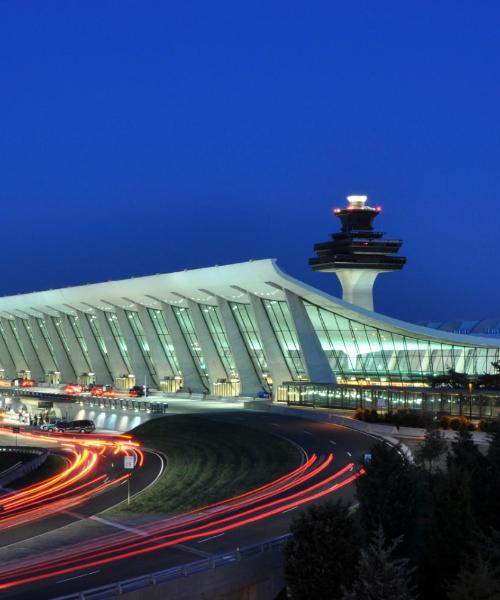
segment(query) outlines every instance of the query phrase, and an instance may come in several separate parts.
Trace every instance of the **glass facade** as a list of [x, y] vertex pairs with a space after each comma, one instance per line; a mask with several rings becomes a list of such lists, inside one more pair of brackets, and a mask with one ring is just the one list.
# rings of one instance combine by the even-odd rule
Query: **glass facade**
[[173, 307], [173, 311], [181, 330], [197, 369], [204, 384], [209, 387], [206, 363], [202, 354], [201, 349], [188, 308], [180, 307]]
[[305, 382], [289, 382], [281, 386], [279, 400], [294, 405], [348, 409], [354, 410], [359, 407], [377, 410], [381, 412], [403, 410], [419, 410], [432, 413], [439, 413], [454, 416], [463, 416], [475, 419], [491, 419], [500, 417], [500, 393], [495, 391], [437, 389], [425, 387], [403, 387], [376, 385], [370, 386], [317, 384]]
[[[277, 400], [310, 401], [332, 405], [340, 399], [343, 408], [361, 402], [370, 402], [367, 390], [376, 388], [377, 402], [386, 401], [395, 405], [402, 399], [404, 406], [445, 406], [447, 400], [433, 396], [429, 386], [430, 377], [445, 375], [450, 369], [473, 376], [496, 372], [492, 364], [500, 361], [500, 349], [496, 340], [476, 340], [478, 344], [468, 343], [465, 335], [456, 342], [453, 337], [441, 331], [398, 326], [375, 316], [365, 318], [354, 311], [310, 294], [307, 300], [299, 297], [309, 318], [303, 322], [304, 335], [317, 336], [338, 385], [325, 388], [317, 381], [308, 382], [306, 365], [295, 326], [296, 317], [293, 306], [274, 292], [272, 296], [259, 300], [285, 362], [291, 375], [290, 382], [274, 381]], [[228, 301], [234, 320], [223, 321], [219, 307], [200, 303], [201, 314], [223, 368], [215, 381], [210, 381], [206, 361], [189, 308], [172, 305], [172, 312], [204, 386], [213, 393], [221, 395], [237, 395], [240, 389], [237, 365], [248, 372], [253, 367], [263, 385], [270, 384], [271, 365], [267, 363], [263, 343], [251, 304], [243, 301]], [[127, 345], [116, 314], [104, 311], [105, 318], [123, 361], [123, 372], [113, 373], [107, 347], [96, 314], [68, 315], [68, 323], [62, 317], [46, 315], [18, 321], [4, 317], [0, 322], [0, 333], [5, 343], [5, 363], [16, 357], [18, 369], [30, 368], [27, 357], [32, 357], [31, 346], [23, 348], [28, 339], [20, 327], [24, 327], [36, 354], [47, 362], [41, 352], [50, 352], [56, 369], [45, 377], [58, 375], [65, 351], [71, 364], [75, 358], [70, 355], [76, 339], [90, 372], [92, 368], [92, 352], [99, 351], [111, 375], [126, 388], [134, 378]], [[163, 390], [173, 393], [181, 386], [182, 375], [175, 347], [162, 310], [147, 307], [147, 315], [133, 310], [124, 310], [131, 328], [126, 333], [134, 336], [153, 381]], [[159, 343], [165, 358], [160, 365], [155, 363], [149, 344], [153, 339], [146, 337], [144, 326], [148, 314]], [[226, 325], [237, 328], [248, 352], [242, 356], [236, 355]], [[474, 414], [481, 409], [485, 394], [464, 396], [458, 393], [458, 407], [469, 403]], [[172, 373], [158, 382], [158, 377], [167, 362]], [[86, 319], [96, 343], [96, 348], [84, 327]], [[386, 387], [392, 387], [394, 394], [379, 392]], [[197, 383], [196, 393], [204, 389]], [[248, 393], [260, 393], [259, 389]]]
[[19, 333], [17, 329], [17, 327], [14, 321], [12, 320], [7, 320], [9, 326], [16, 340], [22, 355], [25, 361], [26, 362], [27, 362], [25, 352], [20, 340]]
[[0, 321], [0, 334], [2, 337], [5, 347], [7, 350], [9, 357], [11, 363], [12, 361], [12, 364], [15, 364], [15, 362], [6, 341], [6, 336], [5, 332], [4, 327], [1, 320]]
[[307, 378], [307, 373], [305, 369], [297, 336], [287, 303], [285, 301], [269, 300], [262, 300], [287, 365], [294, 379], [303, 379]]
[[79, 345], [86, 362], [88, 371], [92, 370], [90, 358], [87, 345], [80, 328], [79, 324], [79, 320], [78, 316], [69, 315], [68, 318], [71, 327]]
[[148, 311], [159, 339], [166, 358], [171, 368], [172, 372], [176, 375], [180, 375], [181, 373], [170, 334], [167, 327], [163, 312], [160, 310], [148, 308]]
[[28, 320], [23, 320], [22, 323], [25, 328], [35, 352], [35, 353], [39, 354], [38, 348], [36, 343], [31, 325]]
[[329, 360], [332, 370], [341, 380], [416, 381], [424, 381], [430, 376], [444, 374], [451, 369], [473, 375], [494, 371], [491, 363], [499, 360], [500, 354], [499, 349], [486, 347], [482, 348], [441, 342], [434, 340], [398, 334], [381, 328], [374, 327], [352, 319], [348, 319], [334, 312], [304, 301], [307, 312], [324, 351]]
[[58, 335], [69, 358], [71, 353], [68, 340], [63, 325], [61, 317], [50, 317], [54, 324]]
[[88, 314], [86, 316], [89, 325], [98, 346], [102, 357], [104, 361], [109, 372], [112, 373], [109, 357], [107, 349], [96, 315]]
[[120, 354], [127, 369], [129, 374], [133, 373], [130, 363], [127, 346], [120, 330], [117, 316], [113, 313], [104, 312], [108, 322], [114, 339], [118, 347]]
[[55, 365], [59, 368], [58, 362], [57, 362], [52, 341], [48, 333], [47, 328], [45, 321], [42, 317], [37, 318], [38, 325], [39, 323], [40, 330], [48, 348], [51, 355], [53, 361]]
[[221, 321], [218, 308], [214, 306], [204, 305], [201, 308], [204, 319], [216, 347], [217, 351], [225, 370], [228, 379], [236, 378], [238, 375], [234, 361], [233, 355], [227, 339], [226, 334]]
[[157, 373], [152, 359], [150, 350], [139, 315], [133, 311], [125, 311], [140, 349], [145, 362], [146, 362], [151, 377], [155, 376]]
[[263, 349], [262, 343], [250, 306], [242, 303], [236, 303], [232, 302], [230, 306], [232, 310], [239, 330], [242, 336], [248, 352], [252, 360], [256, 372], [261, 379], [266, 379], [269, 374], [269, 369]]

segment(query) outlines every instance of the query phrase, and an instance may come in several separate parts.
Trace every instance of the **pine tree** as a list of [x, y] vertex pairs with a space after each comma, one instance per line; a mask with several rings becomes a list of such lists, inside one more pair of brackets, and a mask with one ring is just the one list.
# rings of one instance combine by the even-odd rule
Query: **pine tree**
[[353, 577], [352, 565], [356, 563], [359, 557], [360, 537], [355, 521], [345, 503], [337, 502], [308, 507], [292, 524], [291, 529], [293, 536], [285, 548], [285, 575], [289, 597], [295, 600], [325, 599], [334, 600], [341, 598], [343, 585], [350, 585]]
[[452, 450], [448, 457], [448, 465], [457, 467], [457, 468], [471, 472], [484, 465], [484, 459], [473, 439], [472, 433], [466, 427], [462, 425], [457, 432], [454, 440], [451, 445]]
[[372, 459], [366, 470], [365, 475], [359, 478], [356, 483], [359, 506], [358, 513], [362, 528], [368, 537], [381, 525], [389, 540], [403, 536], [400, 548], [401, 553], [405, 551], [411, 537], [415, 525], [416, 505], [416, 479], [413, 467], [398, 447], [390, 446], [384, 443], [379, 443], [371, 449]]
[[430, 471], [432, 471], [434, 461], [436, 460], [446, 451], [447, 445], [442, 432], [438, 428], [427, 429], [425, 433], [424, 442], [419, 447], [416, 452], [416, 460], [425, 466], [427, 462]]
[[359, 562], [356, 568], [356, 574], [354, 582], [350, 591], [345, 590], [343, 600], [412, 600], [416, 598], [411, 580], [414, 569], [409, 567], [409, 560], [402, 558], [395, 558], [394, 553], [401, 541], [401, 537], [386, 545], [383, 530], [380, 524], [368, 546], [362, 550]]
[[491, 528], [500, 531], [500, 511], [498, 511], [498, 499], [500, 496], [500, 432], [496, 430], [490, 435], [490, 441], [484, 465], [476, 471], [474, 484], [477, 486], [475, 492], [475, 503], [478, 521], [483, 531], [488, 535]]
[[471, 477], [469, 473], [458, 469], [452, 465], [446, 472], [438, 472], [433, 476], [430, 500], [430, 512], [422, 547], [423, 554], [420, 560], [419, 571], [420, 585], [424, 598], [430, 598], [438, 590], [444, 593], [445, 583], [453, 580], [470, 552], [477, 538], [477, 527], [473, 512], [471, 493]]
[[500, 569], [492, 565], [489, 561], [484, 559], [477, 553], [471, 563], [461, 570], [457, 577], [449, 587], [447, 597], [448, 600], [500, 600]]

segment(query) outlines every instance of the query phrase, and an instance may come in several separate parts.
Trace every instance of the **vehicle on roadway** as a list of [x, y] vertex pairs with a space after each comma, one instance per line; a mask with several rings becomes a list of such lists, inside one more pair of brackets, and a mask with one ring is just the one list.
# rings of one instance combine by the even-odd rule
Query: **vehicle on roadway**
[[36, 383], [33, 379], [21, 378], [17, 378], [12, 380], [11, 385], [14, 387], [33, 387], [37, 384]]
[[111, 385], [92, 384], [89, 389], [91, 396], [96, 397], [106, 396], [108, 394], [112, 393], [113, 389]]
[[77, 384], [71, 383], [65, 386], [64, 391], [65, 393], [70, 395], [73, 394], [79, 394], [83, 392], [85, 387], [81, 384]]
[[144, 386], [136, 385], [129, 389], [129, 397], [141, 397], [145, 395]]
[[61, 421], [51, 422], [42, 424], [39, 428], [43, 431], [54, 432], [71, 432], [90, 433], [95, 431], [95, 423], [91, 420], [85, 420], [65, 421]]

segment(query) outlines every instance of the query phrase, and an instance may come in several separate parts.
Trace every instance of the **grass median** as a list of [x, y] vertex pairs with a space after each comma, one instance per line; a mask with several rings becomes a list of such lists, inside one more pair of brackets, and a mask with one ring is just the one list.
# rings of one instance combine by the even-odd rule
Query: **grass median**
[[129, 506], [123, 504], [113, 512], [126, 513], [173, 513], [185, 511], [241, 493], [268, 482], [294, 469], [300, 464], [302, 457], [300, 451], [293, 445], [282, 438], [237, 424], [220, 422], [199, 416], [180, 415], [153, 419], [130, 432], [145, 447], [160, 451], [168, 457], [168, 468], [155, 485], [135, 498]]

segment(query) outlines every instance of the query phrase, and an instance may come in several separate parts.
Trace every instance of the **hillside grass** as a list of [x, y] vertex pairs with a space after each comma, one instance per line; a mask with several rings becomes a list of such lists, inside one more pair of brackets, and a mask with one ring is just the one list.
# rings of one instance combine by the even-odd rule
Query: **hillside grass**
[[176, 415], [154, 419], [141, 425], [130, 432], [144, 447], [156, 450], [166, 455], [168, 462], [166, 471], [154, 486], [134, 498], [129, 506], [123, 504], [112, 512], [118, 513], [178, 513], [236, 495], [273, 480], [297, 467], [302, 459], [300, 451], [293, 445], [282, 438], [237, 424], [220, 422], [199, 416]]

